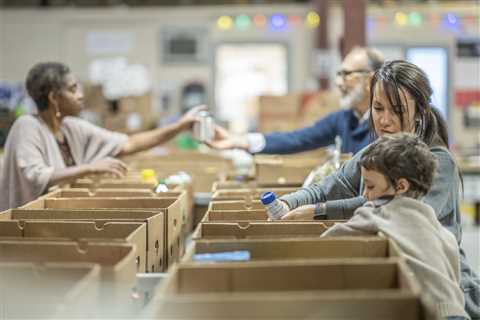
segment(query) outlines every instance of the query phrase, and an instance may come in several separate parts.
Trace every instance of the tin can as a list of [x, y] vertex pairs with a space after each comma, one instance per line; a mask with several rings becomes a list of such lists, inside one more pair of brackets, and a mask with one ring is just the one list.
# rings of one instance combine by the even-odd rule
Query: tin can
[[193, 128], [193, 137], [197, 140], [201, 142], [209, 142], [213, 140], [214, 134], [214, 121], [212, 117], [208, 111], [202, 111], [197, 114], [199, 121], [195, 122]]

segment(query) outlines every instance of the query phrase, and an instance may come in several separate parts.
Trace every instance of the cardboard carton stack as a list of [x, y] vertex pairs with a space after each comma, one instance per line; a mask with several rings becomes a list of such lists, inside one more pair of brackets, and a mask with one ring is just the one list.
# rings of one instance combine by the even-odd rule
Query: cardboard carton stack
[[[63, 300], [53, 295], [45, 304], [51, 305], [48, 309], [40, 308], [39, 314], [48, 317], [77, 315], [82, 318], [89, 315], [104, 317], [133, 316], [141, 306], [141, 302], [132, 295], [137, 284], [136, 273], [161, 272], [180, 259], [185, 251], [185, 228], [188, 211], [185, 200], [187, 195], [186, 191], [168, 192], [161, 195], [153, 194], [151, 189], [82, 189], [68, 188], [54, 191], [17, 209], [11, 209], [0, 213], [0, 250], [1, 262], [16, 263], [33, 263], [36, 269], [36, 264], [63, 263], [68, 265], [71, 271], [71, 279], [68, 283], [72, 287], [89, 289], [74, 267], [81, 263], [90, 263], [99, 266], [99, 276], [91, 281], [98, 289], [92, 305], [86, 293], [78, 292], [79, 300]], [[11, 300], [7, 308], [15, 307], [19, 302]], [[45, 291], [51, 290], [52, 286], [46, 286]]]
[[304, 93], [296, 93], [283, 96], [261, 96], [259, 99], [259, 105], [258, 128], [260, 132], [288, 131], [303, 128], [312, 124], [332, 112], [339, 110], [339, 96], [335, 92], [329, 91], [324, 92]]
[[98, 124], [107, 129], [120, 132], [129, 133], [151, 129], [155, 124], [157, 119], [154, 115], [153, 109], [152, 94], [148, 93], [140, 96], [132, 96], [124, 97], [114, 101], [110, 101], [105, 98], [103, 94], [102, 87], [97, 85], [84, 85], [84, 89], [85, 103], [87, 110], [96, 114], [96, 118], [100, 121]]
[[145, 155], [138, 157], [131, 157], [126, 160], [131, 170], [139, 172], [144, 169], [154, 169], [159, 177], [165, 177], [183, 171], [190, 175], [193, 180], [193, 188], [194, 192], [210, 192], [212, 187], [213, 183], [233, 170], [233, 166], [231, 161], [217, 154], [203, 154], [199, 152], [188, 152], [174, 152], [170, 154], [161, 156], [151, 155]]
[[293, 186], [302, 185], [305, 179], [312, 170], [318, 166], [326, 162], [329, 158], [328, 152], [324, 149], [317, 150], [293, 155], [259, 155], [255, 156], [255, 180], [258, 186], [269, 186], [277, 184], [287, 186]]

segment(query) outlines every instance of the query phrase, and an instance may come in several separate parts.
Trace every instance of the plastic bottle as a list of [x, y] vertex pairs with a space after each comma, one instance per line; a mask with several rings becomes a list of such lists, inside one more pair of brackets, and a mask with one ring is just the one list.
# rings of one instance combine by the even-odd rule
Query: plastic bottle
[[152, 169], [145, 169], [141, 171], [142, 179], [143, 182], [151, 183], [155, 185], [155, 187], [158, 183], [158, 182], [155, 171]]
[[157, 193], [168, 192], [169, 190], [169, 189], [165, 181], [166, 180], [161, 180], [156, 186], [154, 190], [156, 194]]
[[170, 176], [169, 176], [165, 179], [165, 183], [168, 185], [185, 185], [191, 182], [192, 180], [191, 176], [185, 172], [184, 171], [180, 171]]
[[288, 208], [278, 200], [274, 192], [267, 192], [262, 195], [260, 200], [265, 207], [268, 215], [270, 219], [274, 220], [278, 220], [279, 219], [288, 212]]

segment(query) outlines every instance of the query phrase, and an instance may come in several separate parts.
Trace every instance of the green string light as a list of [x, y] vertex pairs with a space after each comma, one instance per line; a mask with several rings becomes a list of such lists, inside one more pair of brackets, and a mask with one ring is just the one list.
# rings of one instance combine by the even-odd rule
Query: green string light
[[410, 25], [417, 27], [422, 25], [423, 23], [423, 17], [420, 13], [416, 12], [411, 12], [409, 15], [409, 21]]
[[238, 15], [235, 20], [235, 24], [238, 29], [245, 29], [249, 28], [251, 24], [251, 20], [249, 16], [244, 14], [240, 15]]

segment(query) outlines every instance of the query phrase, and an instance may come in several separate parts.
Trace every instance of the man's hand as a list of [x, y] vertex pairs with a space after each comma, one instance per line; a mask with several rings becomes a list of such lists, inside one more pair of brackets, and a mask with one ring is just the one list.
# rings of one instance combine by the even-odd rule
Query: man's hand
[[306, 206], [301, 206], [289, 212], [282, 217], [281, 220], [313, 220], [314, 216], [315, 205], [304, 205]]
[[215, 125], [215, 132], [214, 139], [206, 144], [212, 148], [219, 150], [224, 150], [237, 148], [247, 150], [248, 148], [248, 140], [244, 137], [238, 136], [234, 136], [228, 132], [225, 128], [221, 127], [222, 126]]

